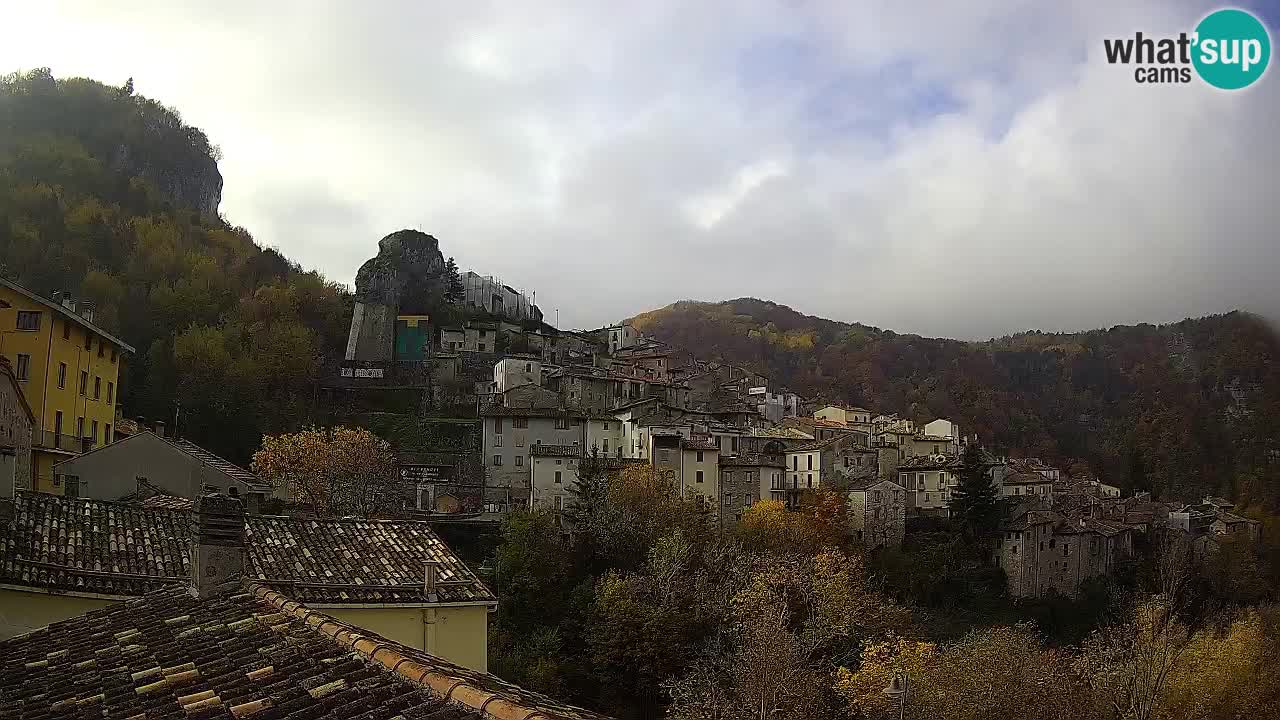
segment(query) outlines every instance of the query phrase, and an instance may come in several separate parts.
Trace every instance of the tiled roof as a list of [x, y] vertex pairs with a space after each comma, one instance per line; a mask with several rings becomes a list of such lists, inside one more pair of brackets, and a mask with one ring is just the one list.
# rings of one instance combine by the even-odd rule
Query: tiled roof
[[523, 417], [546, 418], [571, 418], [586, 419], [590, 415], [582, 410], [567, 408], [547, 408], [507, 407], [499, 405], [488, 405], [479, 412], [482, 417]]
[[1001, 483], [1007, 485], [1045, 484], [1051, 482], [1041, 474], [1034, 472], [1017, 472], [1005, 476]]
[[743, 454], [724, 456], [720, 458], [719, 463], [720, 467], [755, 466], [785, 467], [786, 464], [781, 456], [764, 454], [750, 453], [743, 453]]
[[233, 478], [249, 484], [267, 487], [268, 485], [251, 472], [183, 438], [173, 438], [163, 437], [166, 441], [200, 460], [207, 465], [216, 469]]
[[1217, 513], [1216, 519], [1226, 524], [1238, 524], [1242, 523], [1253, 524], [1260, 524], [1259, 521], [1241, 516], [1228, 512], [1219, 510]]
[[[426, 562], [438, 562], [438, 602], [488, 602], [494, 598], [487, 588], [424, 522], [351, 519], [323, 519], [246, 515], [246, 574], [289, 592], [302, 601], [329, 603], [428, 603], [424, 585]], [[189, 581], [192, 513], [120, 503], [61, 497], [41, 493], [21, 492], [16, 496], [14, 516], [7, 532], [0, 528], [0, 583], [114, 595], [136, 595], [171, 584]]]
[[194, 501], [187, 498], [166, 494], [156, 494], [141, 501], [140, 506], [144, 508], [159, 509], [167, 509], [183, 511], [188, 511], [192, 509]]
[[1039, 525], [1056, 523], [1062, 520], [1062, 516], [1055, 512], [1044, 510], [1033, 510], [1022, 514], [999, 529], [1005, 532], [1019, 532], [1024, 531], [1031, 527]]
[[866, 491], [881, 483], [886, 483], [900, 489], [905, 489], [899, 484], [895, 482], [887, 480], [883, 480], [877, 477], [870, 477], [855, 481], [849, 485], [848, 491]]
[[189, 577], [190, 513], [164, 509], [148, 509], [135, 505], [60, 497], [42, 493], [18, 492], [14, 500], [14, 514], [7, 529], [0, 526], [0, 583], [114, 595], [139, 595]]
[[520, 688], [488, 674], [466, 669], [336, 620], [261, 586], [250, 584], [215, 597], [197, 600], [188, 588], [170, 588], [79, 616], [0, 643], [0, 716], [17, 720], [90, 717], [147, 720], [354, 718], [377, 720], [429, 718], [433, 720], [522, 720], [536, 717], [551, 720], [586, 720], [602, 717]]
[[331, 520], [246, 515], [247, 573], [301, 601], [328, 603], [428, 603], [424, 585], [426, 562], [438, 563], [438, 598], [440, 602], [492, 601], [494, 596], [424, 521], [339, 519]]

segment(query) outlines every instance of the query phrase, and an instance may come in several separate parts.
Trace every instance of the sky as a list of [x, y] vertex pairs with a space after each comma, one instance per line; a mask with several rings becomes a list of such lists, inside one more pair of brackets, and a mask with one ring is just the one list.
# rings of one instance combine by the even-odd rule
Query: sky
[[[926, 335], [980, 339], [1028, 329], [1070, 330], [1182, 319], [1241, 308], [1280, 318], [1280, 204], [1277, 186], [1280, 79], [1275, 68], [1246, 91], [1222, 92], [1204, 84], [1138, 85], [1131, 69], [1105, 63], [1102, 39], [1187, 32], [1216, 4], [1179, 0], [1124, 2], [1014, 0], [953, 2], [712, 0], [623, 2], [250, 2], [0, 1], [0, 72], [49, 66], [57, 77], [86, 76], [119, 86], [132, 76], [138, 92], [176, 108], [222, 150], [222, 216], [309, 268], [348, 285], [383, 235], [413, 227], [438, 237], [445, 256], [535, 296], [546, 317], [564, 327], [596, 327], [685, 298], [714, 301], [749, 296], [776, 301], [808, 314]], [[1280, 27], [1280, 8], [1244, 2], [1273, 28]]]

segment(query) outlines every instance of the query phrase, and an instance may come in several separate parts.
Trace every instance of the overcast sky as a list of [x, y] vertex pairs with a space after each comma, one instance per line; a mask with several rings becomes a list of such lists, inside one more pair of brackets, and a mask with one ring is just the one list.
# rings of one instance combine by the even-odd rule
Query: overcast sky
[[[1276, 178], [1280, 80], [1275, 69], [1246, 92], [1218, 92], [1203, 84], [1144, 86], [1102, 58], [1102, 38], [1190, 30], [1215, 3], [1008, 0], [922, 3], [710, 0], [576, 3], [522, 2], [64, 2], [45, 0], [8, 6], [0, 32], [0, 72], [48, 65], [58, 77], [81, 75], [120, 85], [131, 75], [139, 92], [175, 107], [223, 149], [223, 216], [300, 262], [348, 285], [381, 236], [407, 226], [433, 234], [459, 263], [536, 295], [548, 318], [568, 327], [596, 326], [681, 299], [765, 298], [817, 315], [929, 335], [980, 339], [1028, 328], [1079, 329], [1248, 309], [1275, 317], [1280, 311], [1280, 199]], [[1245, 2], [1275, 29], [1280, 11]]]

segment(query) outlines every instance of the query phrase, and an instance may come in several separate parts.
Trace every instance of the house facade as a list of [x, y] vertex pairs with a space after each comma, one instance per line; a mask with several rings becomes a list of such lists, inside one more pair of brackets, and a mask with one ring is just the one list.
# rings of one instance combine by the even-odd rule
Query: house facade
[[901, 546], [905, 533], [907, 506], [907, 494], [904, 488], [897, 483], [872, 477], [853, 484], [848, 490], [850, 529], [856, 539], [867, 548], [886, 547], [896, 548]]
[[0, 279], [0, 354], [7, 358], [32, 410], [34, 419], [32, 443], [32, 489], [60, 495], [64, 490], [52, 467], [62, 461], [111, 440], [118, 399], [120, 369], [126, 356], [134, 354], [134, 348], [95, 324], [91, 305], [60, 298], [46, 299], [8, 280]]
[[898, 482], [907, 492], [909, 514], [919, 517], [950, 517], [949, 507], [953, 490], [959, 483], [960, 462], [954, 455], [934, 455], [919, 455], [906, 458], [898, 464]]

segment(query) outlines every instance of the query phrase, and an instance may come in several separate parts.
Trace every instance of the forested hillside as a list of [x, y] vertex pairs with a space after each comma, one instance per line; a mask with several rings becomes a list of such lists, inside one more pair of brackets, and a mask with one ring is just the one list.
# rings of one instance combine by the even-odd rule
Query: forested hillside
[[1215, 492], [1276, 504], [1280, 495], [1280, 340], [1261, 318], [1239, 312], [1159, 326], [1142, 325], [1068, 334], [1030, 332], [979, 343], [921, 337], [802, 315], [787, 307], [752, 298], [718, 303], [681, 302], [638, 316], [632, 321], [643, 331], [680, 347], [699, 348], [699, 355], [746, 365], [805, 395], [858, 404], [916, 419], [950, 416], [988, 445], [1005, 450], [1045, 456], [1066, 464], [1082, 460], [1111, 482], [1173, 496]]
[[0, 273], [46, 296], [61, 290], [95, 303], [100, 321], [139, 349], [127, 364], [124, 415], [172, 420], [180, 403], [180, 428], [196, 441], [243, 462], [257, 446], [263, 430], [288, 430], [309, 422], [320, 358], [338, 352], [345, 340], [350, 304], [345, 291], [312, 272], [305, 272], [273, 250], [259, 247], [245, 229], [228, 226], [216, 213], [222, 182], [216, 166], [216, 150], [201, 130], [185, 125], [176, 111], [133, 93], [132, 81], [119, 88], [84, 79], [55, 79], [47, 69], [0, 77]]

